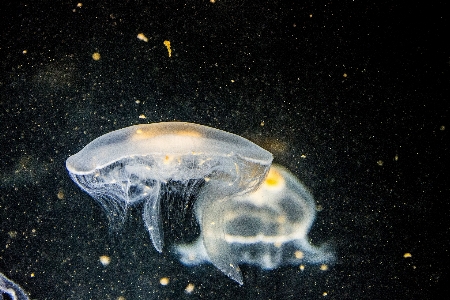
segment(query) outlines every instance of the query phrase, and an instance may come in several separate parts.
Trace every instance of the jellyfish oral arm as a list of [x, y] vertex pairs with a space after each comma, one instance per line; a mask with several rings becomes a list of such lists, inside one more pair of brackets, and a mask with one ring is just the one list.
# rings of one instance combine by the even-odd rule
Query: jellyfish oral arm
[[143, 218], [145, 226], [149, 233], [152, 242], [156, 250], [161, 253], [164, 245], [163, 240], [163, 234], [161, 221], [160, 214], [160, 199], [159, 194], [160, 188], [157, 188], [145, 201], [144, 203]]

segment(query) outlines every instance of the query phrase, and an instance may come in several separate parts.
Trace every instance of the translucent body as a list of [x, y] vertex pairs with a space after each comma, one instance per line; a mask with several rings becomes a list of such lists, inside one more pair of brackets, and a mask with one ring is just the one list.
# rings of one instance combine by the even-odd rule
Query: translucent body
[[[161, 253], [163, 246], [163, 234], [161, 229], [160, 202], [166, 185], [181, 186], [179, 194], [188, 197], [193, 193], [199, 193], [198, 187], [203, 185], [202, 189], [215, 190], [220, 186], [222, 187], [221, 195], [226, 196], [243, 194], [256, 188], [264, 179], [272, 160], [272, 155], [262, 148], [239, 136], [216, 129], [196, 124], [179, 122], [168, 122], [133, 126], [108, 133], [94, 140], [76, 154], [67, 159], [66, 166], [72, 179], [104, 207], [112, 224], [120, 224], [123, 220], [128, 207], [140, 202], [144, 202], [143, 220], [155, 247]], [[214, 202], [216, 198], [213, 192], [202, 197], [204, 203]]]
[[307, 240], [307, 234], [315, 218], [315, 204], [311, 195], [292, 173], [280, 166], [272, 165], [268, 176], [258, 190], [245, 195], [227, 197], [204, 206], [202, 202], [197, 202], [196, 213], [202, 228], [202, 236], [192, 244], [175, 246], [176, 250], [180, 256], [180, 261], [187, 265], [195, 265], [210, 262], [217, 266], [229, 266], [225, 269], [218, 267], [230, 277], [242, 285], [243, 281], [238, 265], [244, 263], [256, 265], [264, 269], [273, 269], [286, 264], [298, 264], [306, 262], [315, 263], [331, 261], [333, 255], [325, 250], [311, 245]]
[[4, 295], [8, 295], [10, 297], [5, 299], [20, 300], [28, 300], [29, 298], [21, 288], [21, 287], [9, 279], [1, 273], [0, 274], [0, 299], [4, 299], [3, 298]]

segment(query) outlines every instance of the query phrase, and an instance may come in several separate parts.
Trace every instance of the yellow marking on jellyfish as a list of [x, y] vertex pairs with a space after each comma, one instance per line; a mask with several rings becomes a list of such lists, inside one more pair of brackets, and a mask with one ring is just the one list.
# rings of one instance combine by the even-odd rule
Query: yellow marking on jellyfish
[[182, 131], [177, 131], [176, 134], [181, 136], [196, 137], [200, 137], [203, 135], [200, 132], [188, 130], [180, 130]]
[[287, 219], [286, 221], [286, 216], [281, 215], [277, 217], [276, 220], [278, 223], [278, 224], [282, 224], [286, 223]]
[[141, 140], [151, 138], [160, 135], [158, 132], [148, 130], [144, 130], [140, 128], [141, 129], [137, 129], [133, 135], [132, 134], [131, 140]]
[[163, 160], [164, 165], [165, 164], [169, 164], [173, 161], [174, 157], [169, 155], [166, 155]]
[[273, 190], [273, 189], [278, 190], [282, 189], [285, 185], [285, 181], [281, 174], [273, 168], [270, 168], [270, 169], [266, 178], [263, 184], [265, 188]]
[[172, 53], [171, 48], [171, 46], [170, 41], [166, 40], [163, 42], [166, 47], [168, 52], [168, 56], [171, 57], [171, 51]]

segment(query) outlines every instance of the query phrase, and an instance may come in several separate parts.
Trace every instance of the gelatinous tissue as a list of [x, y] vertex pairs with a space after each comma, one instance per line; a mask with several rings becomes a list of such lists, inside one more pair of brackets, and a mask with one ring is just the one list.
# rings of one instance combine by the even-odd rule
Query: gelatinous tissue
[[[263, 269], [271, 270], [283, 265], [299, 265], [303, 263], [324, 263], [333, 261], [333, 254], [324, 247], [315, 247], [308, 242], [307, 234], [315, 218], [315, 204], [312, 196], [293, 174], [286, 169], [278, 165], [272, 165], [267, 177], [260, 187], [256, 190], [247, 194], [228, 197], [214, 202], [210, 205], [205, 205], [200, 201], [196, 203], [196, 215], [202, 227], [201, 236], [194, 243], [175, 246], [175, 250], [179, 254], [181, 262], [186, 265], [195, 265], [210, 262], [217, 266], [222, 266], [221, 270], [225, 272], [231, 278], [241, 284], [243, 283], [242, 275], [237, 266], [244, 263], [258, 266]], [[235, 267], [226, 269], [226, 265]]]
[[187, 188], [181, 194], [190, 192], [189, 186], [195, 185], [191, 181], [204, 181], [206, 186], [221, 186], [223, 195], [232, 195], [243, 194], [256, 188], [264, 178], [272, 160], [272, 155], [267, 151], [239, 136], [212, 128], [196, 124], [177, 122], [168, 122], [133, 126], [108, 133], [94, 140], [76, 154], [67, 159], [66, 166], [73, 180], [104, 207], [111, 222], [115, 224], [123, 222], [128, 206], [144, 201], [143, 219], [155, 248], [161, 252], [163, 247], [163, 233], [161, 229], [160, 205], [162, 189], [171, 182], [186, 183], [179, 185]]
[[[216, 129], [196, 124], [180, 122], [166, 122], [132, 126], [108, 133], [96, 139], [66, 161], [66, 166], [73, 181], [100, 203], [105, 210], [112, 226], [119, 226], [123, 223], [128, 208], [139, 203], [143, 203], [143, 219], [153, 244], [157, 251], [161, 252], [164, 246], [160, 203], [165, 200], [166, 190], [176, 188], [181, 198], [197, 199], [195, 213], [202, 231], [201, 237], [194, 245], [181, 245], [177, 247], [184, 264], [196, 264], [206, 261], [210, 262], [231, 278], [242, 284], [242, 276], [238, 263], [253, 263], [265, 268], [274, 268], [290, 258], [284, 259], [286, 248], [301, 249], [310, 261], [324, 260], [327, 255], [310, 245], [305, 238], [314, 217], [314, 204], [312, 198], [301, 185], [296, 187], [293, 176], [279, 166], [272, 169], [280, 175], [273, 187], [265, 187], [269, 182], [266, 176], [273, 159], [272, 154], [242, 137]], [[261, 196], [257, 189], [264, 181], [263, 190], [273, 196]], [[247, 216], [231, 213], [235, 208], [247, 210]], [[274, 216], [281, 219], [271, 224], [266, 220]], [[203, 254], [190, 259], [196, 250]], [[291, 195], [282, 201], [277, 198], [287, 194]], [[306, 198], [303, 202], [295, 199]]]

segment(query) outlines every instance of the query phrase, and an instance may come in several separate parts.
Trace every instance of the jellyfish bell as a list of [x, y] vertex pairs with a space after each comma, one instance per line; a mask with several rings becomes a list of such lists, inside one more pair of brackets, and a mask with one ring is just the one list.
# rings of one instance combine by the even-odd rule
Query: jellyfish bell
[[283, 265], [288, 265], [306, 263], [328, 263], [333, 261], [333, 253], [326, 246], [317, 247], [309, 243], [307, 235], [315, 219], [315, 204], [312, 195], [295, 176], [286, 169], [278, 165], [272, 165], [266, 178], [257, 190], [250, 193], [225, 197], [215, 201], [205, 201], [201, 197], [196, 203], [195, 212], [201, 226], [201, 237], [191, 244], [176, 245], [175, 250], [179, 255], [181, 262], [186, 265], [196, 265], [208, 262], [214, 265], [239, 284], [243, 284], [243, 280], [239, 265], [244, 263], [258, 266], [263, 269], [271, 270]]
[[[94, 140], [77, 153], [67, 159], [66, 166], [73, 181], [100, 203], [106, 211], [111, 224], [120, 224], [124, 220], [127, 208], [138, 203], [144, 202], [143, 219], [153, 244], [160, 253], [163, 247], [163, 233], [161, 227], [160, 204], [167, 186], [181, 186], [179, 193], [188, 197], [190, 193], [198, 193], [198, 187], [202, 182], [208, 191], [216, 194], [218, 189], [223, 197], [244, 194], [257, 188], [264, 179], [272, 161], [272, 154], [240, 136], [202, 125], [182, 122], [162, 122], [164, 123], [143, 124], [129, 127], [108, 133]], [[206, 204], [216, 197], [204, 197]]]

